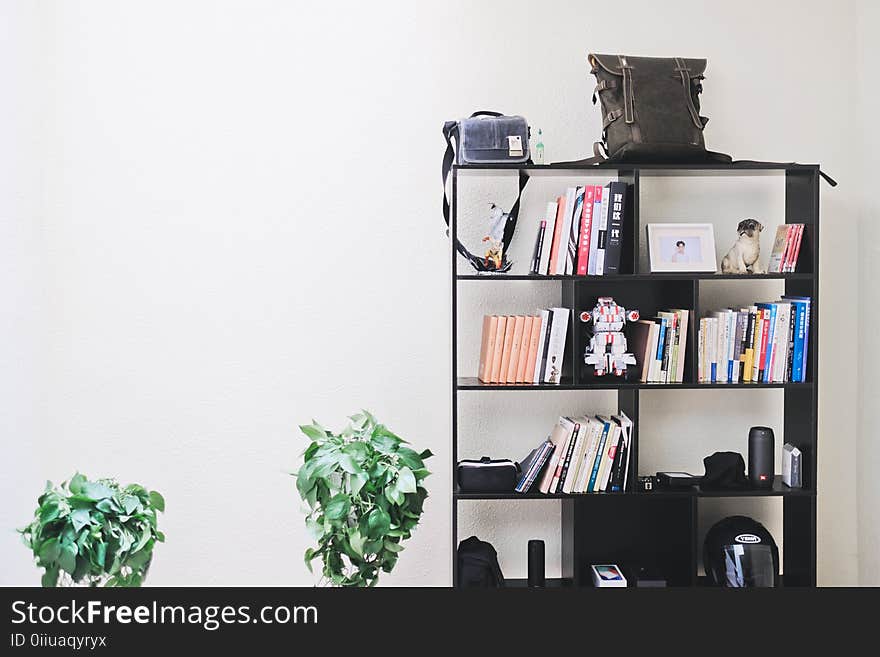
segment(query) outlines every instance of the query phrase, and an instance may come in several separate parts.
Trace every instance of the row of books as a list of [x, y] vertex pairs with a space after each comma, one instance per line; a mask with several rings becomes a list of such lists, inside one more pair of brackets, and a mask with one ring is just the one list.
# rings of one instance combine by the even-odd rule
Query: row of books
[[779, 301], [755, 304], [739, 310], [729, 309], [718, 311], [700, 320], [698, 347], [698, 382], [717, 383], [757, 382], [769, 383], [800, 382], [806, 381], [811, 301], [810, 297], [783, 296]]
[[648, 319], [641, 319], [629, 325], [631, 336], [631, 352], [635, 355], [638, 377], [641, 382], [652, 383], [679, 383], [683, 381], [688, 329], [691, 311], [684, 309], [671, 309], [658, 312], [656, 317]]
[[805, 226], [804, 224], [784, 224], [778, 226], [767, 269], [768, 273], [791, 273], [795, 272]]
[[483, 383], [502, 384], [538, 384], [542, 383], [559, 384], [561, 375], [570, 314], [569, 308], [541, 309], [535, 316], [514, 316], [484, 315], [483, 322], [478, 377]]
[[622, 411], [615, 415], [607, 416], [560, 417], [549, 437], [540, 445], [521, 463], [522, 475], [515, 488], [518, 493], [539, 492], [545, 494], [566, 494], [623, 491], [627, 490], [629, 464], [632, 448], [632, 435], [633, 423]]
[[619, 273], [624, 224], [627, 184], [615, 181], [605, 185], [587, 185], [567, 188], [566, 194], [547, 204], [545, 219], [540, 221], [530, 271], [534, 275], [602, 275]]

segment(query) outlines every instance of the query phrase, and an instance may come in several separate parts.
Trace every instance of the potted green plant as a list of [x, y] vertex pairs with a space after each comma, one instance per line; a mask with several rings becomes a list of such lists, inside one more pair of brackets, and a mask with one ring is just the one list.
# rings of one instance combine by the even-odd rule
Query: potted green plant
[[164, 535], [157, 529], [157, 513], [165, 511], [164, 499], [159, 493], [134, 484], [122, 487], [111, 479], [90, 480], [78, 473], [57, 487], [48, 481], [44, 493], [39, 497], [34, 519], [28, 526], [20, 530], [25, 544], [32, 550], [38, 566], [46, 569], [42, 579], [43, 586], [75, 585], [136, 587], [142, 584], [151, 563], [155, 543], [164, 541]]
[[403, 548], [402, 542], [410, 537], [420, 518], [428, 493], [423, 484], [429, 473], [423, 461], [432, 455], [429, 449], [418, 453], [365, 410], [351, 417], [348, 425], [341, 433], [332, 433], [315, 422], [299, 427], [311, 441], [304, 453], [304, 462], [296, 475], [299, 494], [309, 506], [305, 524], [318, 546], [306, 549], [305, 562], [311, 572], [313, 559], [322, 559], [324, 582], [338, 586], [375, 586], [381, 571], [391, 572]]

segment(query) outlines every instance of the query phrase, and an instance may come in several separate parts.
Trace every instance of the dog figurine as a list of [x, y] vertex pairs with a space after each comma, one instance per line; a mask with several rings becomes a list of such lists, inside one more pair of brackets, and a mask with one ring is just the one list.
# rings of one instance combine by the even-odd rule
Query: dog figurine
[[746, 219], [739, 222], [737, 230], [738, 238], [727, 254], [722, 260], [721, 264], [722, 274], [763, 274], [767, 271], [762, 268], [759, 261], [760, 257], [760, 234], [763, 228], [761, 223], [753, 219]]

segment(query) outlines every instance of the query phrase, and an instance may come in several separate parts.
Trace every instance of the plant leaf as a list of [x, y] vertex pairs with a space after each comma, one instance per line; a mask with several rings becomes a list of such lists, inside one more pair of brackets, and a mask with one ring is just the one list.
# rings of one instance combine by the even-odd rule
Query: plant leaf
[[404, 465], [399, 471], [396, 485], [397, 489], [403, 493], [416, 493], [416, 479], [411, 469], [405, 466]]
[[149, 500], [152, 507], [161, 512], [165, 512], [165, 502], [164, 498], [161, 494], [156, 491], [150, 491], [149, 496]]
[[341, 492], [333, 497], [326, 506], [324, 510], [326, 518], [332, 521], [336, 521], [347, 517], [351, 507], [350, 501], [347, 495]]
[[61, 569], [72, 575], [73, 575], [76, 568], [76, 549], [75, 544], [70, 543], [60, 545], [60, 551], [58, 560], [58, 564]]
[[94, 501], [98, 501], [112, 496], [114, 491], [103, 483], [87, 481], [82, 486], [81, 494]]
[[75, 495], [79, 494], [82, 490], [83, 485], [85, 484], [87, 480], [85, 476], [77, 472], [71, 479], [68, 487], [71, 492]]
[[314, 423], [310, 425], [300, 425], [300, 429], [306, 436], [315, 441], [326, 439], [327, 435], [325, 430]]
[[384, 536], [386, 532], [390, 529], [390, 516], [386, 511], [376, 506], [369, 514], [367, 524], [369, 538], [378, 538]]
[[88, 509], [76, 509], [71, 513], [70, 518], [73, 525], [74, 531], [78, 533], [81, 529], [90, 523], [90, 514]]

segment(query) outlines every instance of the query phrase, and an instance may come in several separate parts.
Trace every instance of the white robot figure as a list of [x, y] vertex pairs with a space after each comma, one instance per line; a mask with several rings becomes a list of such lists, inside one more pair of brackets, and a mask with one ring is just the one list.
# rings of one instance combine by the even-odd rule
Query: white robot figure
[[585, 364], [595, 366], [595, 376], [601, 376], [612, 371], [617, 377], [625, 374], [627, 365], [636, 365], [634, 354], [627, 353], [627, 343], [623, 330], [625, 323], [639, 320], [639, 313], [636, 309], [628, 311], [616, 303], [612, 297], [599, 297], [593, 311], [584, 311], [579, 315], [582, 322], [593, 322], [593, 334], [585, 352]]

